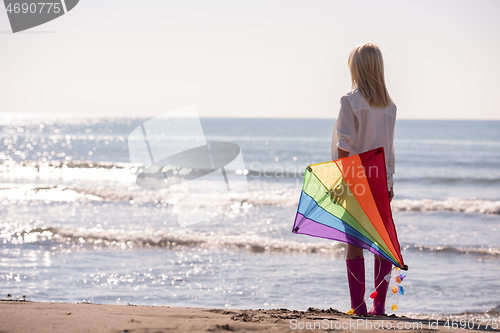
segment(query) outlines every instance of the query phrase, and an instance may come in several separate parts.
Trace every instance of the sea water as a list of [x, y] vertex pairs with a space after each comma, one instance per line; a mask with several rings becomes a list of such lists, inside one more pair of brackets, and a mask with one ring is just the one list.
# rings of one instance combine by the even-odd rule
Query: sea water
[[[330, 149], [334, 119], [314, 120], [270, 119], [201, 119], [206, 140], [231, 142], [239, 145], [245, 162], [249, 190], [246, 196], [211, 220], [181, 227], [175, 213], [176, 202], [165, 191], [142, 189], [136, 185], [137, 166], [130, 163], [127, 138], [131, 131], [148, 119], [58, 117], [54, 116], [24, 116], [4, 114], [1, 121], [0, 170], [0, 297], [43, 301], [232, 308], [283, 308], [303, 310], [311, 307], [349, 310], [350, 304], [345, 265], [345, 246], [337, 242], [291, 233], [306, 165], [331, 160]], [[396, 155], [395, 196], [392, 207], [404, 259], [410, 268], [403, 282], [405, 296], [388, 296], [388, 306], [397, 303], [401, 314], [424, 316], [467, 314], [475, 316], [499, 316], [500, 303], [500, 121], [439, 121], [399, 120], [396, 126], [395, 149]], [[366, 296], [373, 290], [373, 256], [366, 251]], [[183, 198], [207, 206], [213, 205], [213, 198], [200, 196]]]

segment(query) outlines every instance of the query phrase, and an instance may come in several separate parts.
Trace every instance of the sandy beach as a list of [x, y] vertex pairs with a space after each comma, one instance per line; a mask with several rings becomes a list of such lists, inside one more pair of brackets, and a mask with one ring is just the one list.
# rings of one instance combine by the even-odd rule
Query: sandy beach
[[[225, 331], [240, 332], [289, 332], [300, 331], [309, 332], [342, 331], [354, 331], [358, 330], [374, 332], [380, 329], [391, 329], [395, 331], [426, 331], [447, 332], [451, 329], [456, 332], [468, 330], [447, 328], [445, 321], [422, 319], [410, 319], [393, 315], [380, 317], [350, 316], [333, 309], [323, 310], [311, 308], [307, 311], [293, 311], [285, 309], [234, 310], [224, 309], [140, 306], [105, 305], [82, 303], [73, 304], [67, 303], [45, 303], [21, 301], [0, 301], [0, 332], [195, 332], [221, 332]], [[475, 325], [474, 330], [492, 330], [485, 327]]]

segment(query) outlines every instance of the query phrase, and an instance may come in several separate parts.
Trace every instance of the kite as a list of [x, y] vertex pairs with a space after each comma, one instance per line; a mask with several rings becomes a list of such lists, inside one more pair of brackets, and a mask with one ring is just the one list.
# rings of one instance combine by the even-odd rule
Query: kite
[[390, 206], [390, 195], [388, 190], [384, 151], [381, 147], [363, 153], [332, 161], [310, 165], [306, 168], [302, 190], [295, 220], [292, 231], [296, 233], [334, 240], [354, 245], [365, 249], [390, 261], [395, 266], [406, 271], [409, 267], [404, 264]]

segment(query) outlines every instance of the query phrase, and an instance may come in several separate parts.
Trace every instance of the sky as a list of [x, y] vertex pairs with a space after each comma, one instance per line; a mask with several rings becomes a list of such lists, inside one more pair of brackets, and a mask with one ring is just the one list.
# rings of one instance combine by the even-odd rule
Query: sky
[[416, 1], [332, 0], [254, 0], [250, 1], [166, 0], [133, 1], [129, 0], [81, 0], [73, 10], [50, 22], [16, 34], [12, 34], [5, 8], [0, 8], [0, 112], [21, 113], [38, 113], [141, 117], [158, 115], [185, 106], [195, 104], [201, 117], [274, 118], [335, 118], [338, 114], [340, 97], [350, 90], [351, 81], [347, 63], [348, 54], [357, 45], [369, 42], [377, 44], [384, 54], [387, 87], [398, 108], [398, 119], [500, 119], [500, 107], [497, 102], [500, 72], [500, 0], [461, 1], [425, 0]]

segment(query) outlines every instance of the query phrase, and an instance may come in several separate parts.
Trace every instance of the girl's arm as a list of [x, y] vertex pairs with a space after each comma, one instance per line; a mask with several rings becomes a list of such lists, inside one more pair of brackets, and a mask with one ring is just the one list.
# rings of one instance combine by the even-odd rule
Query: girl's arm
[[[353, 110], [347, 96], [343, 96], [340, 101], [341, 105], [338, 118], [336, 124], [336, 132], [337, 141], [335, 144], [337, 149], [342, 150], [348, 154], [351, 152], [351, 148], [355, 140], [357, 134], [356, 131], [356, 118], [354, 114]], [[338, 158], [341, 158], [341, 155], [338, 155]]]
[[391, 202], [394, 196], [393, 181], [393, 176], [395, 172], [395, 156], [394, 147], [395, 125], [395, 121], [397, 113], [397, 107], [393, 102], [394, 110], [394, 121], [392, 129], [392, 135], [390, 143], [388, 164], [388, 168], [391, 175], [391, 184], [389, 191]]

